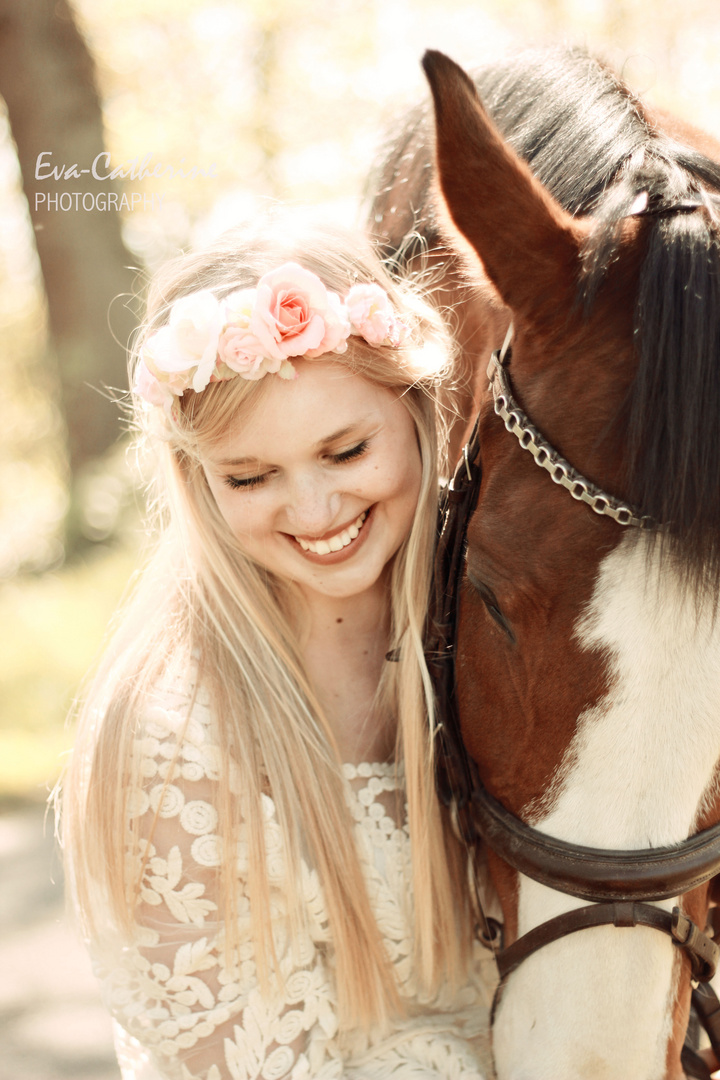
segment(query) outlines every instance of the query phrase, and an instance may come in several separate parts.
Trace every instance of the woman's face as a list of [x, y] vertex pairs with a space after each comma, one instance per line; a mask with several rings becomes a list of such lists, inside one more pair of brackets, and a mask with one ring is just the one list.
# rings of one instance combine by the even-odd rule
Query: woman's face
[[318, 593], [342, 599], [365, 593], [380, 582], [382, 572], [410, 530], [421, 484], [421, 461], [413, 419], [395, 392], [372, 384], [333, 361], [293, 361], [299, 376], [292, 382], [266, 375], [267, 387], [252, 411], [230, 426], [224, 438], [203, 456], [203, 467], [218, 509], [248, 556], [280, 577], [297, 583], [306, 594]]

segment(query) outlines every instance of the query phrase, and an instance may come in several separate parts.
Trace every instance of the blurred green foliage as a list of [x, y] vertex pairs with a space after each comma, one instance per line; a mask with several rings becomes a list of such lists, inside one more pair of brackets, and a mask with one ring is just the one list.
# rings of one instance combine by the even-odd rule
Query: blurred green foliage
[[72, 744], [72, 729], [64, 723], [81, 680], [95, 660], [109, 620], [133, 571], [134, 555], [128, 546], [110, 550], [98, 548], [86, 562], [55, 572], [14, 579], [0, 585], [0, 800], [16, 797], [44, 798], [57, 778], [64, 755]]

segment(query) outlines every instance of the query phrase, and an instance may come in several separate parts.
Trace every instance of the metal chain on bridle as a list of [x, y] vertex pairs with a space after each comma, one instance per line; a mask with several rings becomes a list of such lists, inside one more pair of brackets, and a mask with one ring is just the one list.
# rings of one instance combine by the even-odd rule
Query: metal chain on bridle
[[[500, 805], [483, 787], [476, 764], [467, 754], [462, 739], [456, 694], [455, 657], [459, 603], [458, 595], [465, 559], [467, 527], [478, 501], [482, 477], [478, 417], [454, 474], [442, 497], [440, 532], [435, 559], [432, 600], [426, 635], [426, 659], [435, 687], [438, 706], [436, 737], [437, 786], [440, 798], [449, 809], [457, 836], [468, 846], [481, 925], [477, 936], [495, 953], [500, 979], [493, 1006], [493, 1013], [507, 978], [526, 958], [544, 946], [567, 935], [593, 926], [648, 926], [668, 935], [690, 960], [693, 983], [692, 1003], [715, 1051], [720, 1055], [720, 1002], [708, 984], [720, 960], [720, 947], [675, 906], [671, 913], [648, 902], [682, 895], [720, 873], [720, 823], [672, 847], [621, 851], [588, 848], [557, 840], [527, 825]], [[655, 523], [629, 505], [608, 494], [577, 472], [540, 433], [514, 399], [509, 374], [511, 326], [501, 349], [493, 353], [487, 370], [496, 413], [534, 461], [574, 498], [624, 527], [655, 528]], [[591, 902], [547, 921], [503, 949], [501, 925], [484, 915], [476, 863], [480, 839], [517, 871], [553, 889]], [[702, 1059], [687, 1045], [683, 1050], [683, 1065], [688, 1075], [708, 1080], [711, 1074]]]

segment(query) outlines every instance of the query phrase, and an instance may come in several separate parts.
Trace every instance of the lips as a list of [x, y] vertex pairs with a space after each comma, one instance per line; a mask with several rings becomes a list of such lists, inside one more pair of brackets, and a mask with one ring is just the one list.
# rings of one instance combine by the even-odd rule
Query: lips
[[334, 535], [315, 541], [299, 537], [294, 537], [303, 550], [322, 555], [326, 555], [332, 552], [337, 552], [350, 545], [352, 541], [358, 537], [367, 516], [368, 511], [363, 511], [354, 522]]
[[375, 504], [372, 504], [355, 519], [349, 523], [339, 527], [336, 531], [315, 539], [308, 537], [301, 537], [291, 534], [285, 534], [288, 540], [303, 559], [321, 566], [329, 566], [344, 562], [354, 557], [355, 553], [363, 546], [373, 527]]

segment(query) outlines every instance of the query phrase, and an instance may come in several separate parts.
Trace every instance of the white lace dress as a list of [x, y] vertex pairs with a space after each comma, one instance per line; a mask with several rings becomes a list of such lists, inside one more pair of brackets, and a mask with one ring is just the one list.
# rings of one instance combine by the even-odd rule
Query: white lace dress
[[[282, 979], [268, 995], [259, 992], [246, 898], [238, 911], [241, 947], [228, 963], [223, 943], [223, 925], [214, 896], [215, 874], [221, 855], [214, 796], [220, 759], [207, 700], [199, 691], [186, 727], [189, 690], [177, 679], [159, 689], [136, 738], [145, 786], [132, 793], [132, 813], [151, 821], [160, 807], [144, 874], [136, 940], [130, 947], [107, 935], [89, 944], [107, 1004], [115, 1020], [117, 1053], [123, 1080], [442, 1080], [486, 1080], [490, 1074], [487, 1050], [487, 1015], [492, 993], [492, 968], [480, 948], [467, 988], [453, 998], [446, 991], [431, 1003], [420, 1000], [411, 961], [411, 902], [410, 843], [406, 825], [392, 816], [399, 784], [394, 766], [382, 764], [345, 765], [348, 800], [356, 823], [355, 834], [374, 912], [408, 1009], [407, 1017], [395, 1023], [391, 1034], [338, 1031], [333, 960], [323, 896], [315, 872], [303, 864], [302, 884], [309, 929], [302, 941], [288, 939], [284, 891], [283, 840], [271, 798], [263, 797], [273, 933]], [[238, 875], [243, 879], [247, 855], [242, 836], [238, 846]]]

